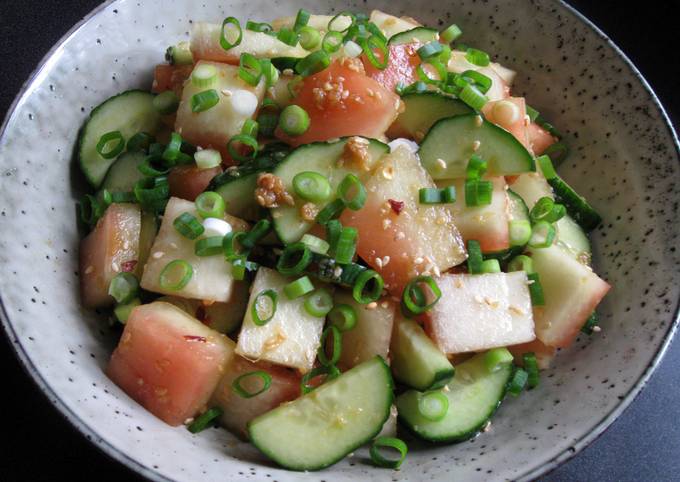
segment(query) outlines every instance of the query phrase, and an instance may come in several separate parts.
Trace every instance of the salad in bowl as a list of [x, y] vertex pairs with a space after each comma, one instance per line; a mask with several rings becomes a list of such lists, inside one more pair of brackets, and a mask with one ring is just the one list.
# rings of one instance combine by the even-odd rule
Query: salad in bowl
[[441, 31], [378, 11], [316, 16], [302, 9], [295, 15], [264, 23], [228, 17], [220, 23], [193, 22], [190, 40], [167, 48], [167, 62], [155, 67], [152, 89], [121, 92], [94, 109], [82, 129], [78, 147], [79, 164], [93, 191], [80, 202], [81, 220], [88, 230], [80, 245], [80, 291], [84, 307], [111, 310], [111, 320], [122, 331], [105, 373], [127, 394], [164, 422], [197, 433], [217, 423], [248, 441], [278, 464], [291, 470], [320, 470], [368, 443], [374, 464], [398, 469], [409, 451], [401, 433], [435, 443], [459, 443], [485, 431], [502, 400], [538, 386], [541, 371], [582, 332], [598, 332], [596, 308], [611, 287], [593, 270], [588, 233], [602, 221], [595, 209], [557, 174], [555, 167], [569, 154], [558, 130], [511, 89], [516, 72], [495, 62], [488, 53], [462, 43], [462, 31], [454, 24]]

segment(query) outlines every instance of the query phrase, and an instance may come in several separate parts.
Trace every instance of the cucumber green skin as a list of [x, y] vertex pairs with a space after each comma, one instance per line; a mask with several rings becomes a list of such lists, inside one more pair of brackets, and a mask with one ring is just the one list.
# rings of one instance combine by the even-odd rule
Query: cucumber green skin
[[388, 44], [393, 45], [399, 45], [413, 42], [414, 38], [422, 43], [426, 43], [438, 40], [438, 30], [425, 27], [415, 27], [413, 29], [395, 34], [389, 39]]
[[225, 200], [226, 208], [226, 212], [231, 215], [245, 220], [252, 221], [260, 218], [260, 214], [261, 208], [255, 199], [254, 193], [257, 186], [257, 179], [261, 171], [251, 173], [238, 177], [233, 177], [226, 181], [218, 187], [214, 189]]
[[[379, 361], [383, 370], [387, 384], [387, 388], [390, 394], [387, 398], [387, 402], [384, 411], [385, 414], [380, 423], [376, 424], [375, 431], [369, 436], [362, 440], [356, 442], [354, 446], [349, 450], [338, 453], [337, 457], [322, 462], [314, 466], [296, 464], [286, 460], [282, 460], [261, 445], [258, 438], [253, 436], [251, 432], [251, 427], [256, 423], [258, 419], [272, 412], [268, 412], [250, 421], [247, 425], [249, 438], [253, 445], [257, 448], [269, 458], [286, 469], [300, 471], [317, 471], [328, 467], [338, 462], [351, 452], [375, 438], [380, 432], [384, 424], [390, 416], [390, 410], [391, 406], [394, 401], [394, 383], [388, 366], [381, 356], [377, 355], [374, 359]], [[284, 410], [291, 404], [287, 404], [279, 407], [273, 410]], [[371, 360], [363, 363], [370, 363]], [[353, 396], [350, 392], [348, 396]]]
[[[98, 154], [95, 147], [102, 135], [108, 132], [119, 130], [123, 135], [126, 142], [130, 137], [138, 132], [146, 132], [154, 136], [160, 126], [160, 116], [153, 107], [152, 102], [154, 95], [148, 92], [140, 90], [128, 90], [108, 99], [92, 110], [89, 118], [83, 126], [78, 143], [78, 159], [82, 172], [93, 187], [98, 188], [102, 182], [110, 166], [114, 163], [115, 159], [105, 159]], [[131, 100], [131, 96], [140, 96], [134, 101], [139, 103], [148, 102], [144, 109], [145, 119], [133, 129], [130, 128], [129, 123], [124, 120], [114, 124], [102, 131], [97, 131], [97, 124], [100, 116], [107, 116], [106, 109], [116, 108], [116, 104]], [[125, 108], [120, 110], [125, 113], [140, 112]]]
[[[494, 397], [495, 403], [491, 404], [477, 417], [469, 422], [465, 429], [444, 435], [433, 435], [427, 432], [427, 426], [442, 422], [427, 422], [414, 424], [410, 418], [414, 416], [418, 417], [416, 401], [414, 408], [412, 400], [419, 394], [414, 390], [410, 390], [397, 397], [396, 403], [398, 410], [399, 421], [412, 433], [417, 437], [429, 442], [440, 443], [453, 443], [465, 441], [473, 437], [480, 432], [499, 407], [506, 394], [508, 384], [512, 375], [513, 369], [512, 364], [502, 368], [498, 375], [503, 375], [497, 387], [498, 391], [497, 396]], [[485, 371], [483, 357], [485, 353], [481, 353], [457, 367], [456, 378], [462, 373], [465, 365], [472, 363], [481, 364], [481, 369]], [[456, 386], [451, 389], [456, 391]], [[415, 410], [415, 414], [410, 413]]]
[[132, 191], [136, 182], [146, 177], [136, 168], [145, 160], [145, 154], [141, 152], [123, 152], [115, 161], [109, 169], [102, 183], [101, 188], [106, 189], [112, 192], [128, 192]]
[[[534, 158], [520, 142], [509, 132], [483, 118], [480, 126], [477, 114], [467, 114], [440, 119], [431, 128], [421, 144], [419, 152], [421, 162], [435, 180], [465, 178], [466, 168], [470, 157], [475, 154], [486, 160], [488, 164], [488, 176], [514, 175], [535, 170]], [[442, 159], [448, 163], [446, 169], [440, 166], [436, 159]], [[475, 140], [481, 141], [479, 147], [475, 152], [472, 147]]]
[[402, 100], [405, 104], [405, 110], [397, 118], [394, 125], [390, 130], [402, 135], [415, 139], [427, 133], [435, 122], [443, 118], [472, 113], [472, 109], [459, 100], [444, 94], [437, 92], [432, 91], [428, 92], [407, 94], [403, 96]]
[[[529, 210], [523, 199], [516, 193], [508, 188], [507, 193], [509, 198], [510, 204], [509, 210], [512, 220], [524, 220], [529, 221]], [[519, 246], [512, 246], [508, 249], [491, 253], [485, 253], [483, 257], [490, 259], [496, 259], [500, 262], [506, 262], [519, 255], [524, 251], [525, 245], [521, 245]]]
[[[367, 172], [353, 170], [347, 167], [337, 168], [335, 164], [342, 154], [342, 149], [339, 155], [323, 153], [325, 149], [319, 149], [326, 147], [333, 151], [346, 142], [351, 136], [347, 136], [335, 142], [315, 142], [303, 145], [294, 150], [276, 166], [272, 173], [283, 180], [284, 185], [289, 193], [293, 194], [292, 181], [295, 174], [305, 171], [313, 171], [318, 172], [325, 176], [331, 183], [333, 195], [326, 203], [317, 205], [320, 210], [334, 198], [337, 185], [342, 179], [331, 179], [330, 173], [334, 171], [341, 173], [354, 173], [364, 182]], [[283, 206], [272, 209], [272, 216], [274, 220], [274, 228], [280, 239], [285, 243], [296, 242], [313, 224], [300, 220], [299, 211], [300, 200], [296, 198], [296, 206]], [[389, 146], [377, 140], [366, 138], [370, 143], [369, 152], [379, 157], [390, 151]], [[311, 159], [308, 153], [318, 151]]]
[[575, 190], [559, 177], [548, 179], [548, 182], [553, 189], [555, 194], [556, 200], [564, 205], [568, 212], [574, 219], [587, 233], [594, 229], [601, 223], [602, 219], [598, 213], [591, 207], [584, 197], [577, 194]]

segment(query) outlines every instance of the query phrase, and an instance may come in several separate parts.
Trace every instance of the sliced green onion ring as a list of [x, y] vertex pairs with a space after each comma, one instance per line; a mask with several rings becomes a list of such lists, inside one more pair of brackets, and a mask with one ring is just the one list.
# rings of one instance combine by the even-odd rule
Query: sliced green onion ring
[[[223, 252], [227, 261], [232, 261], [248, 254], [242, 245], [242, 240], [248, 233], [241, 231], [231, 231], [224, 236], [223, 243]], [[237, 242], [242, 247], [237, 249]]]
[[330, 221], [338, 217], [346, 207], [345, 202], [341, 199], [335, 199], [330, 203], [325, 206], [316, 216], [315, 220], [318, 224], [325, 225]]
[[328, 318], [332, 324], [338, 328], [342, 333], [353, 329], [356, 325], [358, 318], [356, 311], [351, 305], [345, 304], [339, 304], [334, 306], [328, 314]]
[[533, 263], [532, 259], [528, 256], [524, 255], [518, 255], [509, 262], [507, 266], [507, 272], [524, 271], [528, 274], [534, 273], [533, 267]]
[[330, 54], [334, 53], [338, 51], [342, 45], [343, 39], [343, 35], [341, 32], [333, 31], [328, 31], [324, 37], [322, 43], [322, 48], [326, 53]]
[[[233, 380], [231, 387], [233, 392], [243, 398], [252, 398], [268, 390], [271, 386], [272, 382], [272, 378], [270, 374], [263, 370], [258, 370], [243, 374]], [[254, 379], [256, 378], [261, 381], [262, 386], [254, 391], [250, 391], [243, 387], [244, 382], [250, 379]]]
[[[340, 359], [342, 348], [342, 336], [340, 330], [334, 325], [329, 325], [323, 332], [320, 341], [320, 345], [317, 354], [318, 359], [322, 366], [335, 366]], [[329, 335], [332, 335], [333, 339], [332, 348], [332, 354], [330, 358], [327, 357], [326, 352], [326, 341]]]
[[479, 274], [482, 272], [482, 268], [483, 258], [481, 249], [479, 241], [473, 240], [469, 240], [467, 244], [468, 254], [467, 264], [468, 268], [468, 272], [471, 274]]
[[212, 256], [220, 254], [223, 252], [223, 236], [210, 236], [197, 240], [194, 246], [194, 251], [196, 255], [201, 257]]
[[384, 283], [383, 278], [376, 272], [372, 270], [365, 270], [358, 276], [352, 289], [352, 294], [355, 301], [361, 304], [367, 304], [378, 300], [382, 294]]
[[305, 26], [299, 29], [298, 33], [300, 45], [305, 49], [310, 51], [316, 49], [320, 45], [321, 41], [321, 36], [318, 30], [309, 26]]
[[293, 300], [301, 297], [313, 291], [314, 287], [311, 281], [308, 276], [304, 276], [296, 280], [285, 285], [283, 289], [288, 299]]
[[254, 300], [251, 309], [251, 316], [255, 325], [259, 326], [263, 326], [273, 319], [276, 312], [277, 306], [278, 295], [276, 291], [272, 289], [268, 289], [260, 292]]
[[222, 219], [225, 216], [226, 204], [223, 198], [218, 193], [210, 191], [205, 191], [197, 196], [195, 202], [195, 206], [198, 213], [203, 219], [212, 218]]
[[253, 86], [257, 86], [263, 74], [261, 62], [254, 55], [247, 53], [242, 53], [240, 57], [238, 74], [240, 78], [250, 85]]
[[367, 196], [367, 191], [357, 176], [353, 174], [348, 174], [341, 182], [338, 187], [337, 190], [338, 197], [344, 202], [346, 207], [355, 211], [360, 210], [365, 204]]
[[528, 273], [527, 276], [529, 282], [529, 286], [528, 286], [531, 299], [533, 306], [540, 306], [545, 305], [544, 295], [542, 287], [538, 273], [532, 272], [534, 273]]
[[296, 195], [305, 200], [316, 203], [320, 203], [329, 199], [331, 195], [331, 186], [327, 178], [317, 172], [309, 171], [304, 171], [295, 175], [293, 179], [293, 188]]
[[96, 149], [99, 155], [105, 159], [111, 159], [115, 158], [124, 150], [126, 143], [121, 131], [112, 131], [102, 135], [99, 140], [96, 146]]
[[488, 66], [490, 62], [489, 56], [486, 52], [476, 49], [472, 48], [468, 48], [465, 56], [467, 61], [475, 65], [482, 67]]
[[[370, 63], [375, 67], [381, 70], [385, 69], [389, 62], [389, 51], [386, 42], [376, 35], [371, 35], [368, 39], [362, 38], [357, 40], [358, 41]], [[375, 49], [381, 54], [382, 60], [379, 60], [375, 53]]]
[[141, 151], [147, 151], [155, 139], [151, 134], [144, 132], [136, 132], [127, 142], [126, 150], [130, 152]]
[[[403, 292], [402, 298], [404, 305], [410, 313], [415, 315], [424, 313], [429, 310], [438, 302], [441, 297], [442, 293], [435, 280], [431, 276], [421, 275], [412, 279], [407, 285]], [[424, 294], [419, 285], [424, 283], [428, 287], [430, 292], [434, 295], [434, 300], [429, 303], [422, 299], [423, 297], [417, 294], [419, 290]]]
[[203, 63], [195, 67], [191, 74], [191, 80], [193, 85], [200, 88], [206, 88], [212, 86], [217, 80], [217, 70], [215, 66], [211, 64], [207, 64]]
[[[220, 36], [220, 45], [224, 50], [228, 50], [240, 44], [242, 40], [243, 34], [240, 24], [239, 20], [234, 17], [227, 17], [223, 22], [221, 27]], [[237, 29], [238, 34], [233, 42], [229, 41], [226, 37], [228, 24], [234, 27], [233, 28]]]
[[436, 422], [441, 420], [446, 416], [449, 406], [448, 398], [440, 391], [434, 390], [420, 394], [418, 398], [418, 411], [421, 416], [430, 421]]
[[535, 353], [531, 352], [527, 352], [529, 353], [524, 353], [522, 357], [524, 368], [527, 372], [528, 376], [527, 384], [529, 389], [532, 389], [538, 386], [540, 378], [539, 373], [538, 365]]
[[[259, 145], [256, 139], [250, 136], [242, 134], [232, 136], [227, 145], [227, 149], [232, 159], [238, 162], [245, 162], [256, 158], [259, 146]], [[249, 151], [245, 155], [240, 152], [238, 146], [241, 146], [241, 151], [245, 147]]]
[[214, 149], [203, 149], [194, 153], [194, 159], [198, 168], [203, 170], [217, 167], [222, 164], [222, 159], [221, 155], [219, 151]]
[[268, 234], [271, 229], [272, 225], [271, 221], [267, 219], [261, 219], [252, 228], [241, 241], [242, 246], [247, 249], [252, 249], [259, 240]]
[[294, 25], [293, 30], [297, 32], [301, 28], [307, 25], [310, 18], [310, 14], [306, 9], [300, 8], [297, 13]]
[[219, 103], [219, 95], [215, 89], [210, 89], [194, 94], [190, 100], [192, 112], [197, 113], [206, 111], [210, 109]]
[[330, 312], [333, 307], [333, 298], [329, 291], [323, 288], [319, 288], [310, 294], [305, 301], [304, 306], [306, 312], [312, 316], [319, 317], [325, 317]]
[[514, 396], [518, 396], [525, 387], [527, 383], [528, 379], [528, 373], [524, 369], [517, 367], [515, 369], [511, 379], [507, 386], [507, 390], [510, 394]]
[[445, 42], [449, 44], [458, 38], [462, 35], [462, 31], [456, 24], [452, 24], [440, 33], [440, 39]]
[[311, 53], [297, 62], [295, 68], [296, 73], [304, 77], [310, 76], [327, 68], [330, 64], [330, 58], [326, 52], [322, 50], [318, 50]]
[[531, 236], [532, 231], [531, 224], [528, 220], [522, 219], [524, 220], [513, 220], [509, 222], [509, 231], [510, 245], [514, 247], [517, 246], [523, 246], [528, 243]]
[[301, 238], [300, 242], [304, 244], [309, 248], [311, 252], [318, 254], [324, 255], [328, 253], [330, 246], [330, 244], [326, 241], [313, 235], [307, 233]]
[[482, 262], [482, 266], [481, 270], [482, 274], [493, 273], [501, 273], [500, 262], [496, 259], [487, 259]]
[[304, 270], [312, 261], [312, 255], [308, 246], [300, 242], [287, 245], [278, 260], [277, 265], [277, 270], [282, 274], [288, 276], [293, 276], [301, 274]]
[[[356, 16], [352, 12], [346, 11], [342, 11], [334, 16], [328, 23], [327, 28], [328, 31], [347, 32], [350, 28], [356, 21]], [[336, 20], [343, 16], [350, 17], [351, 21], [349, 26], [342, 30], [338, 30], [334, 28], [334, 24]]]
[[110, 282], [108, 290], [108, 294], [114, 298], [117, 304], [125, 304], [129, 302], [137, 296], [139, 292], [139, 281], [132, 273], [126, 272], [120, 272]]
[[203, 226], [197, 218], [190, 213], [184, 212], [175, 218], [173, 225], [176, 230], [183, 236], [189, 239], [194, 240], [203, 234], [205, 230]]
[[285, 107], [279, 116], [278, 126], [284, 133], [290, 136], [298, 136], [304, 134], [309, 129], [310, 123], [309, 114], [301, 107], [293, 104]]
[[[370, 454], [372, 461], [378, 466], [393, 469], [398, 469], [402, 464], [406, 457], [408, 450], [407, 445], [401, 440], [397, 438], [383, 436], [375, 439], [370, 449]], [[393, 449], [399, 452], [399, 459], [385, 457], [380, 451], [384, 449]]]
[[317, 377], [325, 375], [324, 383], [338, 377], [341, 374], [339, 369], [334, 366], [319, 366], [306, 373], [301, 380], [301, 391], [303, 395], [311, 392], [317, 387], [310, 385], [311, 380]]
[[159, 281], [160, 287], [166, 290], [178, 291], [184, 288], [190, 281], [193, 275], [193, 268], [186, 260], [178, 259], [168, 263], [161, 272], [159, 276]]
[[532, 235], [527, 245], [531, 248], [546, 248], [552, 245], [556, 236], [556, 231], [554, 225], [545, 221], [540, 221], [535, 223], [532, 229]]
[[353, 227], [343, 227], [338, 237], [337, 242], [334, 247], [334, 255], [335, 259], [338, 264], [347, 264], [352, 262], [356, 251], [358, 236], [358, 230]]

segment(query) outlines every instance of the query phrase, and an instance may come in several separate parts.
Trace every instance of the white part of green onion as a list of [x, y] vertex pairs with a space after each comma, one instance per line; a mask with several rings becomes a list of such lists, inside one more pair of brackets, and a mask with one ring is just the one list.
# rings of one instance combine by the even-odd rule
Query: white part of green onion
[[204, 149], [197, 151], [194, 155], [194, 159], [199, 169], [208, 169], [216, 167], [222, 164], [222, 160], [220, 152], [214, 149]]
[[345, 43], [343, 48], [345, 56], [353, 58], [360, 56], [363, 51], [362, 47], [355, 42], [350, 40]]
[[232, 92], [230, 99], [231, 101], [232, 110], [237, 114], [248, 117], [252, 116], [255, 112], [258, 106], [258, 98], [251, 91], [239, 89]]
[[210, 64], [199, 64], [193, 71], [191, 75], [192, 84], [198, 87], [203, 88], [211, 87], [217, 80], [217, 71], [216, 67]]
[[215, 218], [206, 218], [202, 224], [205, 230], [203, 235], [204, 237], [219, 236], [225, 236], [233, 230], [232, 226], [227, 222], [221, 219]]

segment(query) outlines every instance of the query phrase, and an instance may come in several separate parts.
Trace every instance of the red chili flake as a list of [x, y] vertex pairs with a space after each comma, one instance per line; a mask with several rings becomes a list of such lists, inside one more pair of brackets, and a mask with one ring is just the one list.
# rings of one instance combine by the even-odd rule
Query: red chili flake
[[392, 199], [388, 199], [388, 201], [392, 209], [398, 216], [403, 209], [405, 205], [406, 204], [402, 201], [397, 201]]
[[131, 272], [135, 269], [138, 262], [137, 260], [131, 260], [129, 261], [124, 262], [121, 264], [121, 268], [123, 272]]
[[196, 318], [204, 324], [208, 326], [210, 326], [212, 322], [210, 317], [207, 313], [204, 306], [203, 305], [199, 305], [196, 310], [195, 315]]
[[206, 338], [202, 336], [186, 335], [182, 337], [187, 341], [198, 342], [203, 342], [203, 343], [207, 342], [207, 339]]

